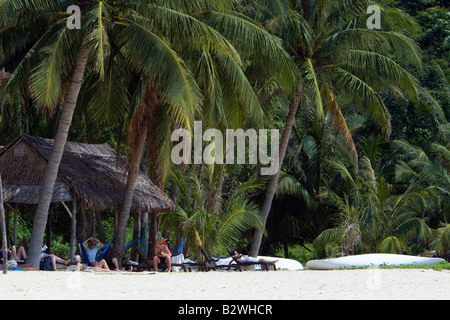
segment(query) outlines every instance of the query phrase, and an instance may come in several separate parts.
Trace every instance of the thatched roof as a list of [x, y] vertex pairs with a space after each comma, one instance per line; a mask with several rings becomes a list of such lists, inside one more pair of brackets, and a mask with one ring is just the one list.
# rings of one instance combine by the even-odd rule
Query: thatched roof
[[[66, 201], [71, 201], [71, 192], [75, 192], [81, 201], [84, 208], [94, 210], [104, 210], [110, 208], [119, 208], [122, 203], [126, 183], [128, 163], [124, 157], [117, 158], [116, 152], [107, 144], [101, 144], [97, 145], [67, 142], [61, 162], [53, 196], [53, 202]], [[26, 135], [21, 135], [0, 151], [0, 173], [3, 179], [5, 201], [13, 203], [38, 203], [39, 191], [45, 168], [53, 147], [53, 140], [40, 138]], [[174, 204], [167, 195], [151, 182], [145, 174], [141, 173], [138, 178], [132, 206], [132, 211], [161, 212], [166, 212], [174, 209]]]

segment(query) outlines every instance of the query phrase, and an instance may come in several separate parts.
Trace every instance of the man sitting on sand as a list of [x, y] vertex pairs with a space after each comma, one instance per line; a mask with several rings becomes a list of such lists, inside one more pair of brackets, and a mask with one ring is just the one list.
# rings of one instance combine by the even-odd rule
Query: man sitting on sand
[[99, 262], [96, 261], [96, 257], [99, 249], [103, 248], [105, 246], [97, 239], [93, 238], [89, 238], [83, 244], [85, 248], [86, 254], [90, 262], [89, 266], [99, 269], [104, 269], [108, 271], [110, 271], [110, 270], [107, 263], [105, 259], [103, 259]]
[[171, 259], [172, 255], [167, 245], [162, 242], [162, 239], [158, 239], [155, 244], [155, 255], [153, 259], [154, 266], [154, 270], [157, 271], [158, 269], [158, 264], [161, 263], [161, 258], [164, 258], [168, 269], [168, 272], [171, 272]]

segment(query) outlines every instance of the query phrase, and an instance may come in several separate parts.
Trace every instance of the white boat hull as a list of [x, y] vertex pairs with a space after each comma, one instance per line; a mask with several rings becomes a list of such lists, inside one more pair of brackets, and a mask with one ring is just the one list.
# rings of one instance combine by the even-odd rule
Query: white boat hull
[[307, 262], [306, 266], [308, 269], [319, 270], [330, 270], [344, 268], [372, 267], [377, 267], [381, 265], [391, 266], [414, 265], [418, 266], [423, 265], [432, 265], [444, 262], [446, 261], [444, 259], [436, 258], [431, 258], [393, 254], [364, 254], [362, 255], [348, 256], [336, 258], [317, 260], [312, 260]]

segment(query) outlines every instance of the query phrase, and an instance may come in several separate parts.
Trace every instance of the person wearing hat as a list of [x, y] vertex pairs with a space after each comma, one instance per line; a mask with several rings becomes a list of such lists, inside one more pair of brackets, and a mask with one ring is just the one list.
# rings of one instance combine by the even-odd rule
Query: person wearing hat
[[163, 238], [161, 238], [156, 241], [155, 248], [155, 254], [153, 260], [154, 266], [154, 270], [157, 271], [158, 269], [158, 264], [161, 263], [161, 259], [164, 259], [168, 269], [168, 272], [171, 272], [171, 259], [172, 255], [168, 247], [165, 243], [167, 242], [167, 240]]

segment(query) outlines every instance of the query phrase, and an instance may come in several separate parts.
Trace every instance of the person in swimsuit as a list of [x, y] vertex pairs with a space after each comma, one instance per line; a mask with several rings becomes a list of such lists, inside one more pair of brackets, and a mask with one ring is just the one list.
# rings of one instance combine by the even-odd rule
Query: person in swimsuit
[[171, 261], [172, 255], [169, 249], [166, 244], [163, 243], [162, 239], [158, 239], [155, 244], [155, 254], [153, 260], [154, 266], [154, 270], [157, 271], [158, 269], [158, 264], [161, 263], [161, 259], [164, 259], [168, 269], [168, 272], [171, 272]]
[[238, 261], [244, 263], [250, 262], [253, 263], [275, 263], [279, 261], [278, 259], [274, 260], [270, 260], [259, 258], [252, 257], [245, 255], [239, 254], [236, 250], [232, 250], [230, 253], [231, 256]]

